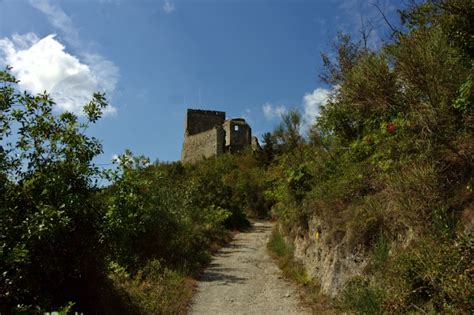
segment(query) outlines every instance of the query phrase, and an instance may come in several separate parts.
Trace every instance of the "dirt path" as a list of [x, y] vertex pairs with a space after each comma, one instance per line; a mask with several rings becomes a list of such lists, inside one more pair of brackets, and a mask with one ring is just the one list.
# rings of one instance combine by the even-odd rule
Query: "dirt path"
[[190, 309], [190, 314], [209, 314], [213, 315], [221, 314], [311, 314], [308, 310], [303, 309], [299, 304], [298, 294], [294, 287], [283, 279], [280, 271], [268, 255], [266, 247], [272, 228], [272, 224], [268, 222], [256, 222], [250, 231], [238, 234], [229, 246], [223, 249], [216, 255], [208, 268], [198, 282], [198, 290]]

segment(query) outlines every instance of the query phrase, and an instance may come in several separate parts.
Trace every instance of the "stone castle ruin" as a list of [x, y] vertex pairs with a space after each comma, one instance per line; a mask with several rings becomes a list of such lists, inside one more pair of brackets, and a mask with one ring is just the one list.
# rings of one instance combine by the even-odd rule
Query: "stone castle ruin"
[[184, 140], [181, 158], [181, 163], [193, 163], [208, 157], [224, 154], [225, 152], [236, 153], [250, 146], [255, 148], [259, 147], [257, 139], [251, 135], [251, 128], [244, 119], [240, 118], [230, 119], [226, 120], [225, 112], [206, 110], [188, 109], [186, 114], [185, 123], [185, 131]]

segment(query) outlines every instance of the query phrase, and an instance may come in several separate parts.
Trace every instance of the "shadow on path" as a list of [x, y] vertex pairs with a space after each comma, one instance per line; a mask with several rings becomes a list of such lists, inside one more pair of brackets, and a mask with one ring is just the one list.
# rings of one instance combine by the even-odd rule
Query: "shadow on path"
[[208, 270], [200, 279], [200, 281], [205, 282], [221, 282], [225, 284], [236, 283], [243, 283], [248, 279], [243, 277], [233, 276], [227, 272], [231, 270], [227, 268], [221, 268], [221, 273], [220, 271], [213, 268], [212, 270]]

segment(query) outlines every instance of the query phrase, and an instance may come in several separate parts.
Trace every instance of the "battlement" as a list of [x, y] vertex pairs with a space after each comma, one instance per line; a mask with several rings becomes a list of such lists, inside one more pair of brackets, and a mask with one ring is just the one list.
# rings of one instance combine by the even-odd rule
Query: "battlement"
[[211, 129], [222, 124], [225, 120], [225, 112], [220, 111], [216, 111], [196, 109], [188, 109], [187, 111], [185, 123], [185, 134], [192, 135], [206, 131]]
[[219, 116], [223, 116], [225, 119], [225, 112], [212, 110], [194, 109], [187, 109], [187, 114], [195, 114], [210, 115], [210, 116], [214, 115]]

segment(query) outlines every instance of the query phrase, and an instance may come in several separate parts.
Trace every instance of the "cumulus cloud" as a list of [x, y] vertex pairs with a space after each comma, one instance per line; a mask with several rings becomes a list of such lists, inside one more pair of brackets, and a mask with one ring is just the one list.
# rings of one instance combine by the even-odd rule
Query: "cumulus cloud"
[[275, 106], [270, 103], [266, 103], [262, 106], [262, 110], [266, 119], [268, 120], [272, 120], [276, 118], [280, 118], [282, 114], [284, 114], [287, 110], [284, 106], [280, 105], [281, 106]]
[[[83, 106], [92, 98], [93, 93], [98, 91], [105, 92], [109, 99], [115, 89], [119, 76], [119, 69], [113, 63], [97, 53], [89, 51], [84, 47], [88, 46], [80, 38], [79, 33], [72, 20], [60, 7], [50, 0], [30, 0], [30, 4], [44, 14], [52, 26], [57, 30], [60, 37], [76, 54], [67, 51], [65, 45], [53, 34], [40, 39], [34, 32], [23, 35], [14, 34], [9, 38], [0, 38], [0, 64], [12, 66], [12, 73], [20, 80], [19, 87], [32, 93], [38, 93], [46, 91], [52, 95], [57, 104], [57, 109], [70, 111], [80, 114]], [[106, 109], [106, 113], [113, 113], [117, 111], [114, 107], [110, 106]]]
[[[104, 70], [109, 67], [103, 59], [94, 61], [91, 56], [90, 64], [82, 62], [76, 57], [65, 51], [65, 47], [52, 34], [40, 39], [33, 32], [25, 35], [14, 34], [11, 38], [0, 39], [0, 60], [3, 64], [12, 66], [12, 71], [19, 81], [19, 88], [34, 93], [39, 93], [46, 91], [51, 94], [60, 110], [65, 110], [77, 113], [81, 113], [83, 105], [90, 100], [94, 92], [99, 91], [112, 92], [115, 87], [117, 73], [110, 73], [110, 69]], [[115, 112], [115, 108], [109, 106], [108, 113]]]
[[82, 59], [84, 59], [85, 63], [89, 65], [90, 68], [98, 82], [100, 82], [99, 86], [104, 92], [112, 93], [115, 89], [119, 76], [119, 68], [111, 61], [98, 54], [94, 53], [85, 53], [85, 52], [81, 54]]
[[79, 45], [79, 34], [70, 17], [58, 6], [54, 5], [48, 0], [30, 0], [30, 4], [34, 7], [40, 11], [45, 14], [52, 26], [59, 30], [63, 33], [66, 40], [68, 44], [73, 45]]
[[[302, 99], [302, 104], [300, 108], [302, 107], [300, 113], [302, 113], [302, 124], [300, 130], [301, 135], [305, 135], [309, 131], [310, 127], [314, 124], [316, 119], [319, 115], [321, 106], [325, 106], [332, 94], [337, 93], [338, 86], [328, 89], [322, 88], [320, 87], [315, 89], [311, 92], [305, 94]], [[288, 111], [284, 105], [280, 105], [276, 106], [269, 103], [265, 103], [262, 107], [262, 109], [264, 116], [267, 120], [271, 120], [280, 119], [282, 115]]]
[[163, 6], [163, 10], [166, 14], [170, 14], [171, 13], [175, 10], [175, 6], [174, 5], [171, 1], [167, 0], [166, 0]]
[[305, 94], [303, 98], [303, 107], [304, 111], [303, 116], [305, 123], [308, 127], [313, 124], [317, 116], [319, 116], [320, 107], [327, 103], [331, 90], [322, 88], [316, 88], [313, 92]]

